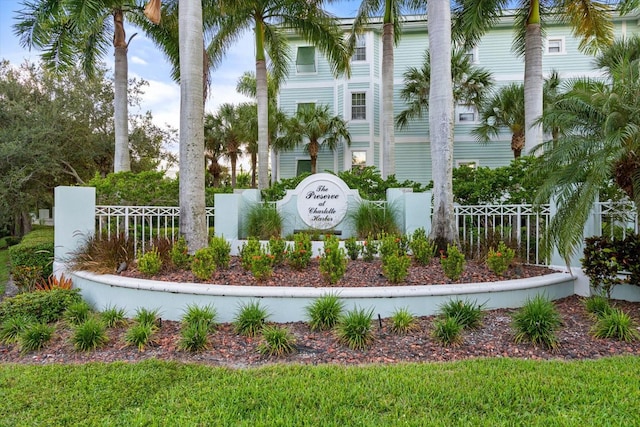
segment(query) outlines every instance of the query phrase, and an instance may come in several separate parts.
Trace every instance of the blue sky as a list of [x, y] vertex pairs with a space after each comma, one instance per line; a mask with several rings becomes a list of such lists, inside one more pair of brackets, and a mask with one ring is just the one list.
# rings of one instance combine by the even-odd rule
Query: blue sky
[[[168, 124], [177, 129], [179, 122], [179, 86], [170, 79], [170, 68], [164, 57], [151, 42], [140, 33], [132, 40], [129, 49], [129, 76], [142, 78], [150, 83], [145, 89], [141, 111], [131, 111], [131, 113], [143, 113], [148, 110], [152, 112], [155, 123], [161, 126]], [[222, 64], [212, 74], [211, 95], [205, 107], [207, 112], [215, 112], [220, 104], [227, 102], [238, 103], [247, 99], [236, 92], [235, 88], [238, 78], [246, 71], [255, 70], [254, 42], [248, 33], [230, 49]], [[15, 22], [15, 12], [21, 9], [22, 0], [0, 0], [0, 59], [5, 59], [16, 65], [26, 60], [37, 62], [39, 58], [39, 52], [26, 50], [21, 47], [12, 27]], [[350, 17], [355, 16], [360, 0], [343, 0], [330, 6], [329, 11], [341, 17]], [[113, 68], [113, 55], [110, 51], [103, 59], [109, 68]], [[128, 27], [127, 38], [137, 31]]]

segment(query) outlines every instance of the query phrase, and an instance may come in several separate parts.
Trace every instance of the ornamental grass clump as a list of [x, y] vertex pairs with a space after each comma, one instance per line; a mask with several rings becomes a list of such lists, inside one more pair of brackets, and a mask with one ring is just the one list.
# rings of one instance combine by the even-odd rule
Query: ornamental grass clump
[[86, 301], [82, 300], [74, 303], [69, 306], [65, 311], [63, 315], [64, 320], [70, 325], [75, 326], [79, 325], [84, 322], [89, 318], [92, 313], [92, 310], [90, 306]]
[[502, 276], [504, 272], [506, 272], [509, 267], [515, 256], [515, 252], [512, 248], [507, 247], [503, 241], [499, 241], [498, 248], [496, 251], [492, 246], [489, 250], [487, 257], [487, 264], [488, 268], [498, 276]]
[[269, 356], [281, 356], [291, 354], [296, 350], [295, 343], [295, 337], [288, 328], [275, 325], [265, 325], [262, 329], [262, 341], [258, 346], [258, 350], [262, 355]]
[[71, 340], [76, 350], [83, 351], [88, 351], [93, 350], [107, 343], [108, 339], [105, 329], [105, 325], [100, 320], [100, 319], [94, 316], [91, 316], [75, 327], [73, 333]]
[[319, 269], [324, 279], [330, 284], [336, 284], [344, 275], [347, 268], [347, 260], [345, 250], [339, 246], [339, 239], [333, 235], [329, 235], [325, 237], [323, 254], [320, 256], [319, 263]]
[[139, 307], [136, 311], [135, 315], [133, 319], [136, 322], [140, 324], [157, 325], [160, 323], [159, 314], [159, 309], [148, 309], [143, 307]]
[[335, 330], [337, 336], [340, 342], [346, 345], [352, 349], [365, 349], [373, 342], [374, 338], [372, 328], [373, 309], [366, 310], [361, 308], [356, 307], [341, 317], [336, 325]]
[[42, 322], [35, 322], [27, 325], [20, 333], [18, 337], [18, 342], [21, 352], [25, 353], [42, 349], [51, 339], [55, 330], [55, 327]]
[[621, 341], [629, 342], [640, 339], [640, 333], [637, 331], [635, 323], [631, 317], [621, 309], [616, 308], [612, 308], [609, 312], [599, 317], [596, 323], [591, 330], [592, 335], [597, 338], [612, 338]]
[[143, 255], [137, 260], [137, 264], [138, 270], [142, 273], [147, 276], [152, 276], [156, 274], [161, 270], [162, 266], [162, 262], [158, 249], [154, 248]]
[[294, 270], [301, 270], [307, 268], [310, 262], [312, 254], [312, 246], [310, 236], [306, 233], [296, 233], [294, 236], [293, 247], [290, 247], [287, 252], [287, 262]]
[[101, 321], [104, 323], [107, 328], [113, 328], [118, 326], [122, 326], [126, 325], [125, 310], [117, 307], [108, 305], [100, 314]]
[[462, 341], [462, 337], [461, 333], [463, 329], [462, 325], [456, 317], [446, 316], [435, 320], [433, 327], [432, 336], [436, 341], [445, 346], [454, 346], [460, 344]]
[[127, 329], [124, 339], [126, 344], [128, 345], [137, 347], [139, 351], [144, 351], [146, 346], [155, 344], [154, 334], [157, 332], [157, 328], [154, 324], [144, 323], [135, 323]]
[[591, 314], [597, 318], [601, 318], [611, 313], [613, 309], [610, 304], [609, 299], [604, 296], [600, 295], [593, 295], [583, 300], [586, 311]]
[[259, 301], [251, 301], [241, 305], [233, 323], [236, 333], [246, 336], [252, 337], [258, 335], [262, 329], [269, 315], [265, 308], [261, 306]]
[[196, 251], [191, 262], [191, 271], [199, 280], [209, 280], [216, 270], [216, 265], [215, 254], [212, 248], [206, 247]]
[[446, 277], [453, 281], [457, 281], [462, 274], [465, 268], [465, 257], [463, 253], [461, 253], [457, 246], [447, 245], [446, 255], [442, 250], [441, 253], [440, 262]]
[[30, 324], [34, 322], [33, 318], [29, 316], [23, 315], [16, 315], [6, 319], [1, 323], [0, 330], [0, 342], [6, 344], [10, 344], [18, 342], [19, 337], [22, 331], [24, 331]]
[[525, 341], [529, 341], [535, 345], [541, 345], [549, 349], [555, 349], [558, 345], [558, 340], [556, 334], [562, 323], [560, 315], [553, 303], [549, 300], [541, 295], [537, 295], [532, 299], [527, 299], [526, 304], [514, 314], [512, 325], [515, 330], [515, 342], [520, 343]]
[[208, 338], [209, 328], [205, 322], [196, 322], [183, 323], [180, 333], [181, 336], [178, 344], [178, 348], [183, 351], [196, 352], [205, 350], [209, 348], [209, 340]]
[[309, 305], [305, 309], [309, 323], [310, 330], [327, 330], [334, 327], [342, 314], [344, 308], [344, 304], [339, 298], [338, 294], [327, 294], [316, 299]]
[[200, 323], [204, 324], [208, 331], [213, 331], [216, 327], [217, 310], [211, 305], [199, 306], [195, 304], [188, 304], [181, 319], [182, 324], [185, 325]]
[[425, 229], [421, 227], [414, 231], [408, 244], [416, 264], [423, 265], [428, 265], [435, 255], [437, 249], [437, 245], [427, 237]]
[[482, 319], [484, 315], [483, 310], [484, 304], [480, 305], [475, 302], [471, 302], [467, 300], [453, 299], [440, 306], [440, 311], [444, 317], [452, 317], [458, 320], [458, 322], [463, 328], [470, 329], [478, 329], [482, 324]]
[[391, 321], [391, 330], [395, 333], [401, 335], [408, 333], [417, 329], [417, 322], [415, 316], [406, 307], [394, 310], [390, 319]]

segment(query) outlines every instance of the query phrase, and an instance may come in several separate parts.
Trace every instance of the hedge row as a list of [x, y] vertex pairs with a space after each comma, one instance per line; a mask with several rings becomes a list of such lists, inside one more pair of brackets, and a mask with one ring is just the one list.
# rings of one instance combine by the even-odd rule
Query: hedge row
[[38, 228], [25, 235], [20, 243], [9, 248], [10, 262], [12, 271], [18, 267], [36, 267], [42, 269], [42, 277], [45, 278], [52, 274], [54, 251], [54, 231], [53, 227]]

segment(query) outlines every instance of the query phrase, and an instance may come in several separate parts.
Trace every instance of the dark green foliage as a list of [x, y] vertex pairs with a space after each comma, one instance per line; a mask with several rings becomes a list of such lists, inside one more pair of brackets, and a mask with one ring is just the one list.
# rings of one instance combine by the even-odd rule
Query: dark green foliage
[[362, 250], [362, 244], [357, 242], [355, 237], [350, 237], [344, 241], [345, 247], [348, 257], [352, 260], [357, 260], [359, 255]]
[[454, 317], [447, 316], [443, 318], [436, 319], [433, 326], [432, 337], [441, 344], [447, 346], [453, 346], [458, 344], [462, 341], [462, 337], [461, 333], [463, 328], [458, 319]]
[[319, 269], [322, 275], [329, 284], [335, 284], [342, 278], [346, 271], [348, 261], [347, 260], [345, 250], [339, 246], [339, 240], [336, 236], [330, 235], [325, 238], [323, 255], [322, 253], [319, 262]]
[[64, 311], [63, 316], [64, 320], [70, 325], [79, 325], [84, 322], [90, 317], [91, 313], [91, 308], [88, 303], [83, 300], [73, 303]]
[[309, 320], [309, 325], [312, 330], [327, 330], [333, 328], [338, 321], [344, 308], [344, 303], [339, 298], [338, 294], [328, 294], [315, 299], [314, 302], [309, 305], [305, 308], [306, 313]]
[[32, 318], [36, 321], [47, 323], [54, 322], [60, 319], [67, 308], [74, 303], [81, 301], [81, 298], [79, 289], [54, 289], [49, 291], [39, 291], [28, 293], [19, 294], [14, 297], [4, 299], [0, 304], [0, 323], [9, 317], [20, 316], [27, 316]]
[[454, 317], [463, 328], [476, 329], [480, 327], [482, 323], [484, 304], [477, 304], [477, 302], [473, 302], [466, 300], [454, 299], [440, 306], [440, 311], [444, 317]]
[[215, 264], [217, 269], [225, 269], [229, 267], [231, 246], [229, 242], [223, 237], [218, 236], [214, 236], [211, 240], [209, 247], [211, 249], [214, 259]]
[[273, 265], [276, 266], [283, 264], [285, 259], [285, 253], [287, 248], [287, 244], [285, 240], [279, 237], [270, 237], [268, 245], [269, 249], [269, 253], [273, 258]]
[[392, 206], [386, 204], [381, 208], [368, 201], [362, 201], [354, 210], [350, 210], [348, 214], [348, 218], [354, 225], [358, 237], [365, 238], [370, 235], [376, 235], [380, 233], [391, 234], [398, 234], [399, 229], [395, 220], [395, 211]]
[[198, 322], [191, 322], [183, 323], [180, 333], [181, 337], [178, 346], [178, 348], [184, 351], [195, 352], [201, 351], [207, 349], [209, 346], [208, 334], [209, 328], [205, 322], [196, 321]]
[[196, 277], [201, 280], [208, 280], [216, 270], [216, 262], [214, 250], [210, 247], [206, 247], [196, 251], [191, 261], [191, 270]]
[[111, 328], [119, 326], [127, 324], [126, 323], [125, 313], [124, 309], [111, 306], [107, 306], [100, 314], [100, 318], [107, 328]]
[[622, 341], [629, 342], [640, 339], [640, 333], [637, 331], [635, 323], [629, 315], [623, 311], [617, 308], [613, 308], [607, 313], [600, 316], [591, 331], [594, 337], [599, 338], [613, 338]]
[[138, 270], [142, 273], [148, 276], [152, 276], [156, 274], [161, 270], [162, 266], [162, 261], [159, 252], [154, 248], [147, 252], [138, 259], [137, 264]]
[[434, 257], [436, 253], [436, 247], [435, 243], [431, 241], [426, 234], [425, 229], [421, 227], [414, 231], [409, 242], [409, 247], [413, 255], [413, 258], [416, 263], [420, 265], [428, 265]]
[[586, 311], [596, 316], [596, 318], [600, 318], [612, 312], [612, 308], [610, 304], [609, 299], [601, 295], [593, 295], [589, 297], [584, 299], [584, 304]]
[[35, 322], [27, 325], [19, 334], [18, 339], [19, 346], [22, 352], [27, 352], [39, 350], [45, 346], [51, 339], [55, 328], [44, 322]]
[[26, 316], [22, 315], [18, 315], [5, 319], [0, 325], [0, 343], [9, 344], [17, 342], [20, 334], [23, 331], [33, 322], [33, 318]]
[[394, 333], [399, 334], [405, 334], [416, 329], [417, 325], [415, 316], [406, 308], [400, 308], [395, 310], [390, 318], [391, 322], [391, 329]]
[[251, 270], [252, 263], [255, 256], [261, 256], [263, 253], [262, 247], [260, 241], [255, 237], [249, 237], [245, 244], [240, 248], [239, 253], [241, 263], [242, 267], [246, 270]]
[[17, 266], [12, 269], [12, 277], [15, 285], [20, 292], [32, 292], [37, 289], [38, 284], [43, 280], [41, 267], [37, 266]]
[[171, 249], [170, 254], [171, 261], [174, 266], [179, 269], [184, 269], [189, 268], [191, 258], [188, 252], [188, 249], [185, 238], [181, 235], [174, 243]]
[[87, 183], [96, 188], [96, 203], [102, 205], [147, 206], [178, 206], [179, 179], [166, 178], [164, 171], [145, 171], [140, 173], [126, 172], [111, 173], [104, 177], [97, 175]]
[[12, 270], [18, 267], [35, 267], [40, 269], [42, 278], [45, 279], [51, 275], [53, 262], [54, 248], [54, 231], [52, 227], [48, 227], [35, 230], [25, 235], [20, 243], [9, 248], [11, 266]]
[[446, 254], [444, 253], [441, 254], [440, 261], [441, 265], [446, 276], [453, 281], [455, 281], [459, 279], [465, 268], [466, 263], [464, 254], [460, 252], [457, 246], [447, 244], [447, 249]]
[[262, 329], [268, 316], [266, 309], [261, 306], [259, 301], [249, 301], [251, 302], [241, 304], [238, 312], [233, 323], [235, 331], [240, 334], [251, 337], [257, 335]]
[[280, 237], [282, 229], [282, 218], [276, 208], [275, 205], [267, 203], [259, 203], [251, 206], [246, 214], [245, 222], [246, 226], [245, 235], [249, 237], [256, 237], [261, 240], [268, 240], [273, 237]]
[[382, 178], [379, 171], [374, 166], [368, 166], [361, 169], [342, 171], [337, 174], [350, 188], [357, 189], [361, 197], [368, 200], [386, 200], [386, 190], [392, 188], [410, 188], [415, 192], [422, 192], [427, 189], [419, 183], [414, 181], [408, 180], [400, 182], [396, 179], [395, 175], [390, 175], [386, 180]]
[[75, 348], [80, 351], [88, 351], [93, 350], [105, 344], [108, 340], [108, 339], [105, 329], [105, 325], [96, 317], [92, 316], [89, 317], [83, 322], [77, 325], [74, 329], [72, 340]]
[[355, 308], [341, 317], [335, 327], [335, 331], [339, 341], [353, 349], [365, 349], [373, 342], [374, 338], [372, 328], [373, 309], [366, 310], [362, 308]]
[[312, 246], [309, 234], [305, 233], [296, 233], [294, 236], [293, 247], [290, 247], [287, 253], [287, 263], [293, 268], [297, 270], [302, 270], [308, 266], [312, 255]]
[[290, 178], [286, 179], [282, 179], [274, 184], [267, 188], [262, 190], [262, 200], [269, 202], [281, 200], [286, 195], [286, 191], [290, 189], [294, 189], [306, 178], [312, 174], [309, 173], [303, 173], [303, 174]]
[[[585, 239], [584, 257], [581, 261], [586, 275], [590, 278], [591, 286], [597, 294], [603, 292], [609, 297], [614, 286], [621, 283], [640, 284], [640, 234], [629, 234], [623, 239], [610, 239], [605, 236], [593, 236]], [[626, 280], [617, 276], [619, 271], [628, 271], [630, 274]]]
[[265, 325], [262, 329], [262, 341], [258, 347], [258, 351], [262, 354], [268, 356], [279, 356], [291, 354], [295, 351], [295, 338], [288, 328], [275, 325]]
[[560, 328], [562, 321], [560, 316], [553, 303], [541, 295], [538, 295], [532, 299], [528, 299], [525, 305], [516, 312], [513, 316], [513, 326], [515, 330], [515, 341], [518, 343], [525, 341], [529, 341], [535, 345], [541, 345], [550, 349], [556, 348], [558, 344], [558, 340], [556, 336], [556, 331]]
[[392, 283], [399, 283], [403, 281], [408, 274], [408, 270], [411, 264], [411, 258], [407, 255], [403, 255], [394, 253], [383, 258], [382, 263], [382, 268], [384, 276]]

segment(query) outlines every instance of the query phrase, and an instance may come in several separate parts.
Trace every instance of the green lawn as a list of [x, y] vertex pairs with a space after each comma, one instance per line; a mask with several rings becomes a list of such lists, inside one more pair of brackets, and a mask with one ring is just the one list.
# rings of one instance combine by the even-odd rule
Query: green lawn
[[135, 363], [29, 366], [0, 364], [0, 426], [56, 425], [179, 426], [206, 425], [262, 426], [285, 425], [297, 426], [442, 425], [520, 425], [533, 426], [640, 425], [640, 359], [636, 357], [616, 357], [605, 359], [573, 362], [490, 359], [450, 363], [355, 367], [333, 366], [277, 366], [254, 369], [232, 369], [154, 361]]

